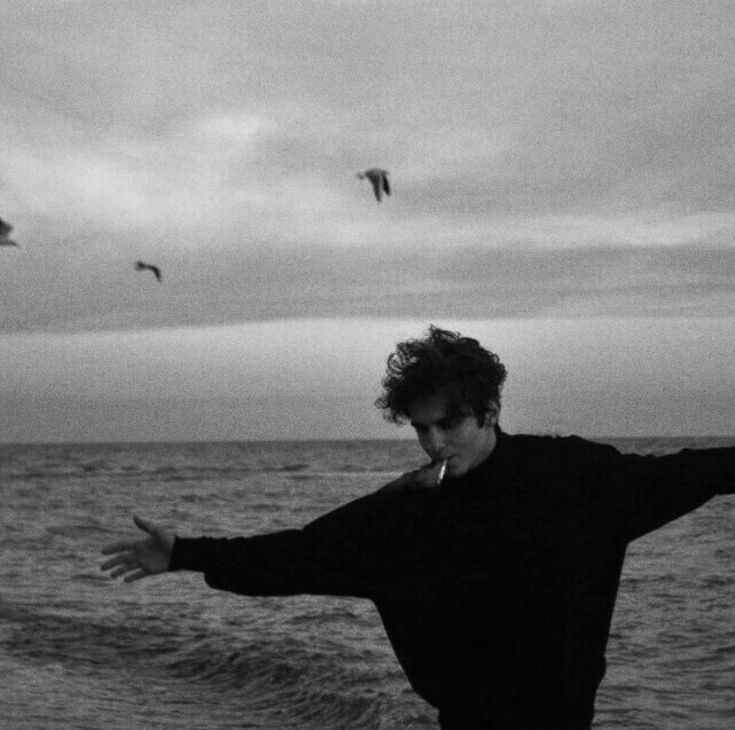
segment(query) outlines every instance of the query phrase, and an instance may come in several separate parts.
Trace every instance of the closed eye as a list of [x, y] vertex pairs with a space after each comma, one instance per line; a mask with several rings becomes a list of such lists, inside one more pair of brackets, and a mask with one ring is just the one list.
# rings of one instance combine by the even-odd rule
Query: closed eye
[[432, 424], [411, 423], [412, 426], [417, 434], [426, 434], [431, 424], [443, 431], [451, 430], [460, 424], [465, 417], [461, 415], [450, 415], [439, 420]]

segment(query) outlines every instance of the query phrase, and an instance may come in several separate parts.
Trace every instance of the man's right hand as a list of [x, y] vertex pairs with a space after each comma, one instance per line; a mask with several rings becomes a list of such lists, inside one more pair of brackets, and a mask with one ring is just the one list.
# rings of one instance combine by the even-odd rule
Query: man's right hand
[[430, 463], [418, 469], [407, 472], [378, 490], [379, 492], [416, 491], [434, 488], [437, 486], [438, 474], [441, 464]]
[[134, 541], [124, 541], [115, 543], [103, 548], [102, 554], [115, 556], [100, 566], [102, 571], [109, 571], [110, 578], [124, 577], [124, 582], [132, 582], [148, 576], [168, 571], [175, 538], [174, 533], [160, 525], [152, 523], [135, 516], [134, 521], [137, 526], [148, 535], [145, 539]]

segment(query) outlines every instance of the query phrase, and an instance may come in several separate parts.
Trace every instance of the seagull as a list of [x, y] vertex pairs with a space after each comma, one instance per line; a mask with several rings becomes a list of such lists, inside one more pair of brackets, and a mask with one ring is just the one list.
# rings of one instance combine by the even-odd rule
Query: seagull
[[146, 270], [152, 271], [156, 278], [156, 280], [160, 282], [162, 279], [162, 275], [160, 270], [157, 266], [145, 263], [141, 261], [135, 261], [134, 268], [139, 271]]
[[0, 218], [0, 246], [18, 246], [17, 242], [14, 241], [9, 238], [9, 234], [13, 229], [13, 227]]
[[381, 188], [389, 196], [391, 193], [390, 185], [388, 179], [388, 171], [378, 168], [370, 168], [370, 169], [357, 173], [357, 179], [363, 179], [368, 178], [372, 184], [375, 196], [379, 203], [381, 200]]

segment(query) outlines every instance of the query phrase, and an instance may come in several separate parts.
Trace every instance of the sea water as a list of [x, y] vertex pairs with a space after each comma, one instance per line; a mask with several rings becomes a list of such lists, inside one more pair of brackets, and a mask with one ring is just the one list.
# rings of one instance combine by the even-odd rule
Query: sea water
[[[436, 712], [411, 691], [389, 647], [373, 604], [365, 600], [327, 597], [249, 598], [208, 589], [200, 575], [183, 572], [127, 584], [112, 580], [99, 570], [102, 545], [139, 535], [131, 520], [133, 513], [168, 525], [181, 536], [252, 534], [299, 526], [352, 499], [372, 491], [424, 459], [411, 441], [340, 441], [332, 442], [58, 445], [0, 445], [0, 490], [3, 505], [0, 532], [0, 728], [277, 728], [436, 728]], [[721, 497], [630, 545], [608, 647], [608, 671], [598, 694], [595, 728], [729, 729], [735, 726], [735, 497]], [[659, 439], [612, 440], [620, 450], [662, 454], [682, 448], [735, 444], [735, 439]]]

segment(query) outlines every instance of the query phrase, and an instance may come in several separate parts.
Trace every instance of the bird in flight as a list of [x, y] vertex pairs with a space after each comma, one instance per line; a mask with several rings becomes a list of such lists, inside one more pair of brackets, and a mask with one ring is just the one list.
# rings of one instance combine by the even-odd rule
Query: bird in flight
[[388, 179], [388, 171], [378, 168], [371, 168], [357, 173], [357, 179], [363, 179], [368, 178], [372, 185], [375, 196], [379, 203], [381, 200], [381, 193], [385, 192], [387, 196], [391, 194], [390, 185]]
[[13, 229], [13, 227], [0, 218], [0, 246], [18, 246], [17, 242], [14, 241], [9, 238], [9, 234]]
[[159, 267], [151, 264], [147, 264], [139, 260], [134, 263], [134, 268], [139, 271], [146, 270], [150, 270], [155, 276], [157, 281], [162, 281], [162, 275]]

